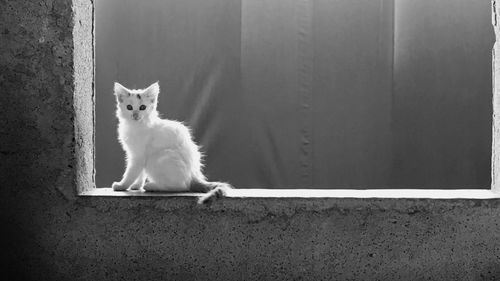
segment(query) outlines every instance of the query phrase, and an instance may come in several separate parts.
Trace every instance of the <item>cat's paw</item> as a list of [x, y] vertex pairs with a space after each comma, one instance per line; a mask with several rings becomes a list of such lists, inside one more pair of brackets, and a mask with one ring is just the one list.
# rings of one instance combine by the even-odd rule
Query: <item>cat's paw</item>
[[127, 188], [128, 187], [123, 185], [118, 182], [113, 182], [112, 187], [113, 190], [116, 191], [125, 191]]
[[142, 186], [143, 185], [139, 183], [135, 183], [131, 185], [130, 188], [132, 190], [140, 190]]

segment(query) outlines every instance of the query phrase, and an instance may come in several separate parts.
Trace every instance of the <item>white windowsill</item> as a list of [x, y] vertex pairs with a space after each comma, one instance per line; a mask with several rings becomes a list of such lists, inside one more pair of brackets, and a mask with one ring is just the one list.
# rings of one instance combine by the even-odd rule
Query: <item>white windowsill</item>
[[[432, 199], [493, 199], [500, 198], [500, 194], [488, 189], [450, 189], [446, 190], [436, 189], [372, 189], [368, 190], [346, 189], [337, 189], [333, 190], [325, 189], [233, 189], [228, 192], [227, 197], [240, 198], [399, 198]], [[193, 193], [148, 193], [141, 191], [130, 191], [116, 192], [109, 188], [96, 188], [79, 195], [86, 196], [101, 196], [124, 197], [132, 197], [137, 196], [152, 197], [197, 196], [201, 194]]]

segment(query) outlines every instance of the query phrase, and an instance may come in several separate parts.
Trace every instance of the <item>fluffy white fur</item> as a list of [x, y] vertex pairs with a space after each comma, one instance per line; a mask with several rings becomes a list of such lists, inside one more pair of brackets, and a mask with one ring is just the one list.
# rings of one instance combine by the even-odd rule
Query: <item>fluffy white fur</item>
[[189, 129], [180, 122], [160, 118], [156, 109], [160, 89], [157, 81], [146, 89], [134, 90], [128, 89], [118, 83], [114, 83], [114, 92], [117, 102], [116, 115], [119, 121], [118, 130], [119, 140], [126, 153], [126, 170], [120, 182], [114, 182], [111, 187], [116, 191], [121, 191], [129, 189], [136, 190], [142, 189], [153, 192], [184, 192], [191, 191], [208, 193], [199, 199], [200, 204], [213, 196], [224, 195], [226, 189], [231, 188], [228, 184], [216, 182], [207, 182], [202, 172], [201, 154], [197, 146], [192, 139]]

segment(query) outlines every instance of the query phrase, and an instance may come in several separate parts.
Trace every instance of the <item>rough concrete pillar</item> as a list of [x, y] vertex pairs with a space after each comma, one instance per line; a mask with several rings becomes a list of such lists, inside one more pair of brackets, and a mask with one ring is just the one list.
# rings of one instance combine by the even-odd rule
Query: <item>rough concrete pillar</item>
[[491, 187], [493, 191], [500, 193], [500, 88], [497, 86], [500, 85], [500, 45], [498, 41], [500, 34], [499, 16], [500, 14], [500, 1], [492, 0], [492, 22], [495, 34], [495, 42], [492, 53], [493, 93], [493, 100], [492, 143], [492, 180]]
[[[5, 117], [0, 119], [0, 182], [5, 189], [14, 192], [32, 194], [33, 190], [39, 191], [46, 190], [55, 191], [66, 199], [76, 198], [77, 191], [93, 188], [93, 81], [93, 0], [50, 0], [48, 1], [0, 1], [0, 104]], [[7, 181], [9, 186], [5, 188]]]
[[94, 73], [94, 5], [93, 0], [73, 0], [73, 29], [72, 31], [74, 48], [73, 52], [74, 70], [74, 95], [73, 104], [75, 112], [74, 128], [75, 133], [76, 187], [78, 193], [84, 192], [94, 188], [95, 183], [94, 178], [94, 126], [95, 122], [94, 117]]

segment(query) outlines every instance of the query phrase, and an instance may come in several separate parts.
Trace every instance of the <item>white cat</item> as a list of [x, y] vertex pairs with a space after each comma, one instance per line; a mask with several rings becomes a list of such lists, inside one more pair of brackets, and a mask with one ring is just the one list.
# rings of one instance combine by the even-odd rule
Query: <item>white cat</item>
[[118, 130], [119, 140], [126, 153], [126, 159], [127, 165], [126, 170], [121, 181], [111, 184], [114, 191], [123, 191], [128, 189], [137, 190], [142, 189], [153, 192], [202, 192], [207, 194], [201, 197], [198, 202], [202, 203], [215, 196], [223, 196], [231, 186], [227, 183], [215, 182], [208, 182], [202, 172], [201, 154], [197, 146], [193, 141], [189, 129], [180, 122], [160, 118], [156, 109], [159, 91], [158, 81], [145, 89], [139, 90], [130, 90], [115, 81], [114, 92], [117, 102], [117, 109], [116, 114], [119, 120]]

